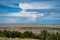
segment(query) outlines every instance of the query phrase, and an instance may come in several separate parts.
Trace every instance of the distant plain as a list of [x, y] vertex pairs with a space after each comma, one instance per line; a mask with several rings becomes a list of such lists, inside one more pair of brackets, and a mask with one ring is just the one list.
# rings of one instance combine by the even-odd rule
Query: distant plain
[[15, 31], [23, 32], [26, 31], [32, 31], [34, 33], [40, 33], [41, 30], [48, 30], [48, 32], [54, 33], [55, 32], [59, 32], [60, 34], [60, 25], [58, 24], [0, 24], [0, 30], [4, 30]]

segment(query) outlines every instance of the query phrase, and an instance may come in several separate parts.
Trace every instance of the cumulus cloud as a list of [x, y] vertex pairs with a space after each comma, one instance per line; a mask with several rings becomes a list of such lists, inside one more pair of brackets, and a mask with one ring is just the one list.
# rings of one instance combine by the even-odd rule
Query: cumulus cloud
[[[39, 13], [41, 12], [37, 13], [39, 12], [29, 12], [25, 10], [30, 9], [50, 9], [54, 8], [54, 6], [47, 4], [34, 2], [32, 3], [19, 3], [19, 8], [23, 9], [22, 10], [22, 11], [14, 13], [7, 14], [3, 15], [0, 15], [0, 16], [4, 16], [15, 17], [21, 17], [19, 18], [23, 17], [21, 18], [26, 18], [26, 21], [36, 21], [38, 17], [39, 18], [44, 16], [43, 20], [44, 19], [50, 19], [48, 20], [53, 19], [60, 19], [58, 18], [54, 18], [53, 14], [54, 15], [52, 12], [50, 16], [47, 16], [45, 17], [44, 13]], [[6, 20], [17, 22], [16, 21], [16, 19], [12, 19], [8, 19]], [[17, 19], [18, 20], [19, 20], [21, 19]], [[56, 16], [56, 15], [55, 14], [55, 16]], [[14, 20], [15, 20], [15, 21], [14, 21]]]
[[36, 12], [28, 12], [24, 10], [20, 11], [22, 12], [15, 13], [11, 13], [6, 15], [7, 16], [15, 16], [20, 17], [18, 16], [25, 17], [33, 17], [40, 16], [44, 16], [41, 12], [40, 14]]
[[34, 3], [20, 3], [19, 7], [23, 9], [51, 9], [55, 7], [51, 4], [43, 3], [36, 2], [32, 2]]
[[[28, 9], [31, 7], [32, 9], [37, 8], [33, 6], [36, 6], [36, 5], [33, 5], [34, 4], [30, 5], [30, 4], [26, 4], [26, 5], [24, 3], [23, 4], [21, 3], [21, 4], [19, 4], [19, 8], [21, 8], [23, 10], [19, 12], [15, 12], [15, 13], [9, 13], [9, 14], [0, 15], [0, 16], [8, 16], [8, 17], [20, 17], [21, 18], [22, 17], [22, 18], [26, 18], [26, 21], [36, 21], [38, 17], [41, 17], [45, 15], [43, 13], [38, 13], [38, 12], [29, 12], [25, 10]], [[10, 21], [13, 21], [17, 19], [6, 19]], [[39, 8], [38, 5], [37, 6]], [[20, 5], [22, 5], [20, 6]], [[24, 6], [24, 7], [23, 7]], [[32, 6], [32, 7], [31, 6]], [[41, 7], [40, 7], [41, 8]], [[19, 20], [19, 19], [18, 20]], [[16, 22], [16, 21], [15, 22]]]
[[38, 14], [37, 12], [27, 12], [24, 10], [22, 11], [17, 13], [13, 13], [5, 15], [6, 16], [18, 17], [26, 17], [28, 21], [29, 20], [33, 20], [31, 21], [36, 20], [36, 18], [44, 16], [44, 14], [42, 13]]

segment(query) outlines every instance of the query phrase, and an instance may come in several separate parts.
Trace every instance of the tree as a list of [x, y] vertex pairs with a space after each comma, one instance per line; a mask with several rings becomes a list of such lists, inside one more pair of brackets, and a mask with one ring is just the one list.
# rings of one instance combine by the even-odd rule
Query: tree
[[10, 36], [10, 31], [4, 30], [3, 33], [5, 36], [5, 37], [9, 38]]
[[34, 35], [31, 31], [26, 31], [23, 33], [24, 37], [31, 38], [33, 38], [33, 34]]
[[5, 37], [1, 30], [0, 31], [0, 37]]
[[22, 34], [21, 32], [14, 31], [15, 37], [16, 37], [20, 38]]
[[46, 40], [47, 34], [47, 30], [43, 30], [42, 32], [41, 30], [41, 40]]
[[60, 40], [60, 34], [57, 32], [55, 36], [56, 36], [56, 40]]

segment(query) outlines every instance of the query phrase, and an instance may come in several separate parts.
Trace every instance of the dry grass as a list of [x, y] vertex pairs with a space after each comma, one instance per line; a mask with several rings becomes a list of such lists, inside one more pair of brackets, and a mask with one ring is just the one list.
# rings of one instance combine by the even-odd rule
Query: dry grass
[[25, 38], [14, 38], [16, 39], [12, 38], [4, 38], [0, 37], [0, 40], [37, 40], [39, 39], [35, 39]]
[[54, 24], [3, 24], [5, 25], [0, 24], [0, 28], [1, 26], [4, 27], [12, 28], [17, 27], [49, 27], [56, 28], [60, 28], [60, 25]]
[[[0, 24], [0, 30], [4, 30], [15, 31], [23, 32], [26, 31], [33, 31], [31, 32], [38, 34], [36, 33], [40, 33], [41, 30], [46, 30], [43, 28], [50, 28], [52, 29], [46, 29], [50, 32], [54, 32], [52, 33], [59, 32], [60, 32], [60, 25], [55, 24], [57, 25], [53, 24], [48, 25], [50, 24], [2, 24], [4, 25]], [[57, 28], [53, 30], [52, 28], [53, 28]], [[27, 28], [30, 27], [31, 27], [31, 29]], [[38, 29], [36, 29], [37, 27]], [[22, 28], [23, 28], [23, 29], [22, 30]], [[41, 29], [39, 29], [39, 28], [40, 28]]]

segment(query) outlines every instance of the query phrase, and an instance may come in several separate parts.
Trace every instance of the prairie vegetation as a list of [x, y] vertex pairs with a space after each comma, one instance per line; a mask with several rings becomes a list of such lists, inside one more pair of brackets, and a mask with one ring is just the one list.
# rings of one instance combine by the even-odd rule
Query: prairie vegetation
[[[23, 40], [21, 39], [25, 40], [23, 39], [26, 38], [28, 39], [26, 40], [30, 40], [28, 38], [33, 39], [42, 40], [60, 40], [60, 33], [56, 32], [55, 34], [53, 33], [51, 34], [46, 31], [48, 30], [42, 30], [41, 33], [37, 34], [35, 34], [31, 31], [26, 31], [22, 33], [17, 31], [11, 31], [3, 30], [5, 31], [0, 31], [0, 37], [1, 37], [5, 38], [3, 37], [7, 38], [3, 40], [10, 39], [19, 39]], [[3, 39], [1, 38], [0, 38], [1, 40]]]
[[38, 40], [40, 39], [36, 39], [26, 38], [17, 38], [13, 39], [15, 38], [10, 38], [0, 37], [0, 40]]
[[32, 32], [37, 34], [38, 33], [42, 30], [47, 30], [52, 33], [53, 32], [54, 33], [58, 31], [59, 33], [60, 31], [60, 25], [55, 24], [57, 25], [53, 24], [0, 24], [0, 30], [4, 30], [15, 31], [23, 32], [26, 31], [32, 31]]
[[31, 24], [21, 24], [19, 25], [20, 24], [15, 25], [14, 23], [14, 25], [10, 24], [6, 25], [8, 24], [5, 25], [4, 23], [4, 25], [0, 24], [0, 40], [60, 40], [60, 25], [43, 25], [35, 24], [37, 25]]

